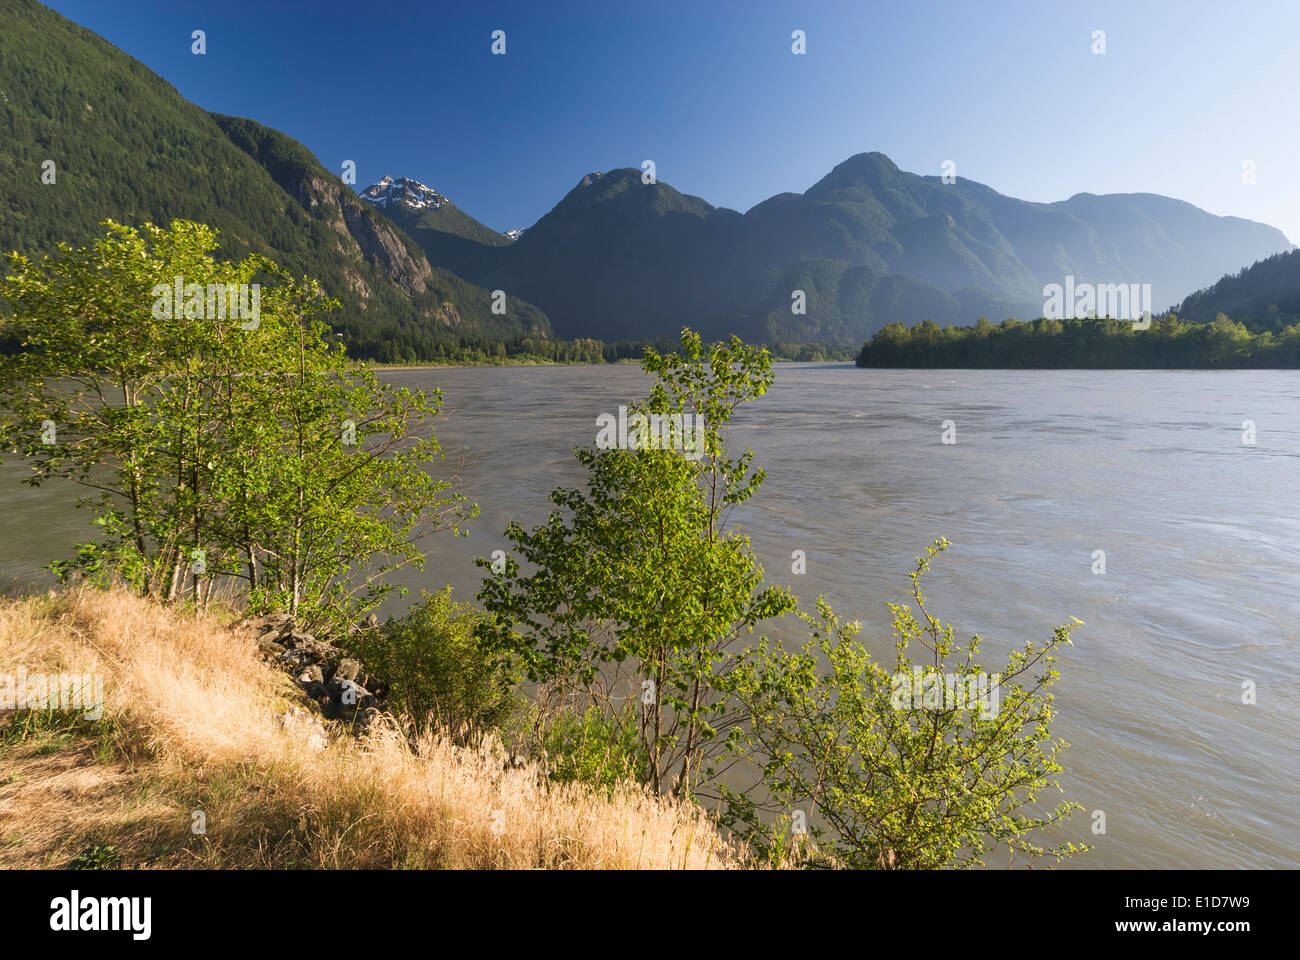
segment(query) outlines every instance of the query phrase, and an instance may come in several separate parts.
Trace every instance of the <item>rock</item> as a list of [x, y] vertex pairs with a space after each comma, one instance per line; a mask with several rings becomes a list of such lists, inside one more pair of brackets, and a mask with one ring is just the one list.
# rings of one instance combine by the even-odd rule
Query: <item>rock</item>
[[339, 663], [332, 678], [336, 683], [344, 681], [355, 682], [362, 673], [363, 669], [362, 664], [357, 660], [350, 658], [343, 658]]
[[312, 684], [323, 684], [323, 674], [320, 666], [314, 664], [309, 666], [299, 674], [297, 678], [300, 683], [311, 685]]
[[376, 698], [363, 689], [354, 686], [343, 690], [330, 690], [322, 697], [318, 698], [323, 714], [330, 719], [336, 719], [354, 717], [376, 707]]
[[262, 630], [258, 636], [259, 641], [265, 640], [276, 641], [278, 642], [284, 640], [291, 632], [291, 628], [287, 625], [273, 625]]
[[350, 635], [378, 629], [379, 625], [379, 618], [373, 613], [368, 614], [363, 622], [354, 624], [349, 627], [348, 632]]
[[359, 684], [353, 681], [345, 679], [341, 680], [336, 677], [327, 686], [331, 700], [336, 702], [342, 711], [363, 711], [368, 708], [375, 706], [376, 702], [374, 695]]
[[358, 683], [345, 679], [340, 681], [337, 677], [328, 684], [332, 695], [336, 695], [345, 706], [356, 706], [363, 697], [371, 695], [368, 691]]
[[295, 648], [319, 660], [329, 660], [336, 663], [340, 657], [340, 652], [337, 648], [326, 642], [314, 639], [301, 641], [294, 644]]
[[275, 661], [281, 663], [288, 665], [295, 671], [303, 666], [307, 661], [307, 655], [300, 651], [292, 649], [288, 649], [274, 657]]
[[[330, 720], [342, 720], [351, 730], [370, 726], [384, 719], [390, 684], [382, 678], [368, 674], [363, 663], [354, 657], [350, 657], [328, 640], [299, 630], [295, 619], [287, 614], [273, 614], [247, 618], [239, 624], [253, 632], [261, 655], [292, 676], [304, 694], [319, 706], [321, 717]], [[364, 625], [354, 625], [350, 632], [378, 627], [378, 618], [371, 615]]]

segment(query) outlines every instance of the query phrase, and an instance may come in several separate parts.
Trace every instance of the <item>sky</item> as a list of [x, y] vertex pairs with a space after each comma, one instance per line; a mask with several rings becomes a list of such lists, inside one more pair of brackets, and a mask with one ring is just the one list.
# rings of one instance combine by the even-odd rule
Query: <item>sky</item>
[[[950, 160], [956, 173], [1022, 199], [1053, 202], [1080, 193], [1159, 192], [1216, 213], [1263, 221], [1300, 241], [1299, 2], [1295, 0], [1154, 0], [1080, 3], [1069, 0], [911, 0], [781, 3], [766, 0], [670, 2], [394, 2], [367, 4], [309, 0], [46, 0], [50, 6], [134, 56], [207, 110], [254, 118], [301, 141], [335, 173], [353, 160], [359, 189], [387, 174], [421, 180], [497, 231], [530, 226], [589, 173], [654, 161], [657, 179], [719, 206], [745, 211], [775, 193], [804, 191], [852, 154], [880, 150], [905, 170], [938, 176]], [[206, 54], [192, 53], [192, 31], [205, 30]], [[505, 54], [491, 53], [495, 30], [505, 31]], [[806, 53], [792, 53], [793, 31], [803, 30]]]

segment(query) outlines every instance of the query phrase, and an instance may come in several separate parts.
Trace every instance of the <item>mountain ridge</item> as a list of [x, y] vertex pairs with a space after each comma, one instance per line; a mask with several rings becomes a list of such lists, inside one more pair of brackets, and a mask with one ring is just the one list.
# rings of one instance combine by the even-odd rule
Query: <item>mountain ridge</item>
[[1300, 249], [1295, 249], [1260, 260], [1234, 274], [1226, 275], [1214, 284], [1189, 295], [1173, 310], [1183, 319], [1201, 323], [1211, 323], [1222, 313], [1243, 324], [1253, 332], [1280, 331], [1287, 326], [1300, 322]]
[[[679, 191], [663, 180], [646, 182], [639, 167], [587, 172], [536, 224], [507, 234], [490, 229], [421, 180], [391, 175], [358, 191], [327, 170], [303, 144], [253, 120], [210, 113], [184, 99], [170, 83], [106, 41], [33, 0], [0, 0], [6, 24], [0, 43], [0, 178], [8, 186], [0, 212], [0, 246], [40, 253], [58, 240], [86, 241], [106, 217], [132, 222], [186, 218], [208, 222], [220, 232], [224, 257], [261, 251], [298, 272], [314, 274], [343, 307], [330, 319], [357, 356], [408, 362], [432, 356], [439, 342], [551, 336], [641, 340], [673, 335], [686, 324], [713, 338], [735, 333], [755, 342], [861, 343], [887, 322], [973, 323], [978, 316], [1032, 318], [1043, 310], [1044, 287], [1073, 276], [1078, 284], [1150, 283], [1156, 306], [1179, 302], [1256, 262], [1294, 248], [1279, 230], [1244, 218], [1221, 217], [1161, 194], [1077, 194], [1053, 203], [1023, 201], [963, 177], [951, 182], [902, 170], [883, 152], [863, 152], [847, 158], [802, 192], [779, 192], [742, 213]], [[496, 290], [507, 292], [507, 316], [491, 310]], [[57, 163], [57, 184], [41, 184], [45, 163]]]
[[[685, 322], [717, 337], [734, 332], [753, 340], [786, 339], [850, 343], [865, 339], [889, 321], [970, 323], [983, 314], [1036, 318], [1043, 309], [1044, 287], [1072, 275], [1077, 283], [1151, 283], [1154, 303], [1171, 303], [1262, 257], [1293, 248], [1280, 230], [1245, 218], [1216, 216], [1183, 201], [1153, 193], [1109, 194], [1076, 193], [1064, 201], [1022, 201], [967, 178], [944, 179], [906, 172], [880, 151], [848, 157], [802, 193], [782, 192], [759, 202], [743, 214], [677, 190], [664, 181], [644, 182], [641, 169], [626, 167], [588, 173], [510, 247], [488, 250], [459, 237], [450, 268], [483, 286], [511, 290], [544, 308], [562, 336], [630, 337], [666, 335]], [[433, 262], [441, 262], [444, 252], [420, 239]], [[806, 313], [791, 309], [801, 290]]]

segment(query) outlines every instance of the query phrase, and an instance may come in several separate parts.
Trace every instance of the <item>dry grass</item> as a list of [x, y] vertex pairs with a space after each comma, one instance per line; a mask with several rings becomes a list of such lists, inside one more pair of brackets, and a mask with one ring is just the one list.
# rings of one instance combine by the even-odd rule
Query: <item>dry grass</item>
[[[230, 632], [218, 617], [197, 617], [159, 608], [125, 592], [87, 589], [0, 603], [0, 674], [24, 664], [29, 671], [102, 673], [107, 703], [100, 721], [45, 718], [23, 737], [11, 726], [0, 751], [0, 866], [63, 866], [95, 847], [113, 864], [144, 867], [467, 868], [722, 868], [742, 865], [700, 808], [652, 797], [631, 784], [607, 797], [577, 786], [551, 784], [533, 767], [505, 769], [499, 745], [469, 751], [429, 732], [409, 743], [402, 731], [383, 725], [360, 737], [326, 737], [320, 720], [302, 707], [288, 677], [259, 661], [252, 636]], [[194, 810], [206, 817], [206, 833], [191, 832]]]

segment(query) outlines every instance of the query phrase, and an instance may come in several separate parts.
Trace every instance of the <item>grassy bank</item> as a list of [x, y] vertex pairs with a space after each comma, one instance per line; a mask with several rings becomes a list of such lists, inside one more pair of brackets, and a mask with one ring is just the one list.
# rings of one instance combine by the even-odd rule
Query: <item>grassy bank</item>
[[584, 787], [551, 783], [534, 767], [506, 767], [504, 754], [490, 742], [479, 750], [463, 749], [428, 731], [418, 734], [382, 724], [362, 736], [334, 735], [299, 695], [287, 676], [259, 660], [252, 635], [227, 628], [228, 615], [195, 616], [149, 603], [127, 592], [81, 589], [0, 603], [0, 671], [101, 673], [106, 703], [98, 721], [70, 712], [33, 711], [0, 713], [0, 867], [261, 868], [722, 868], [742, 865], [699, 807], [655, 798], [632, 786], [599, 795]]

